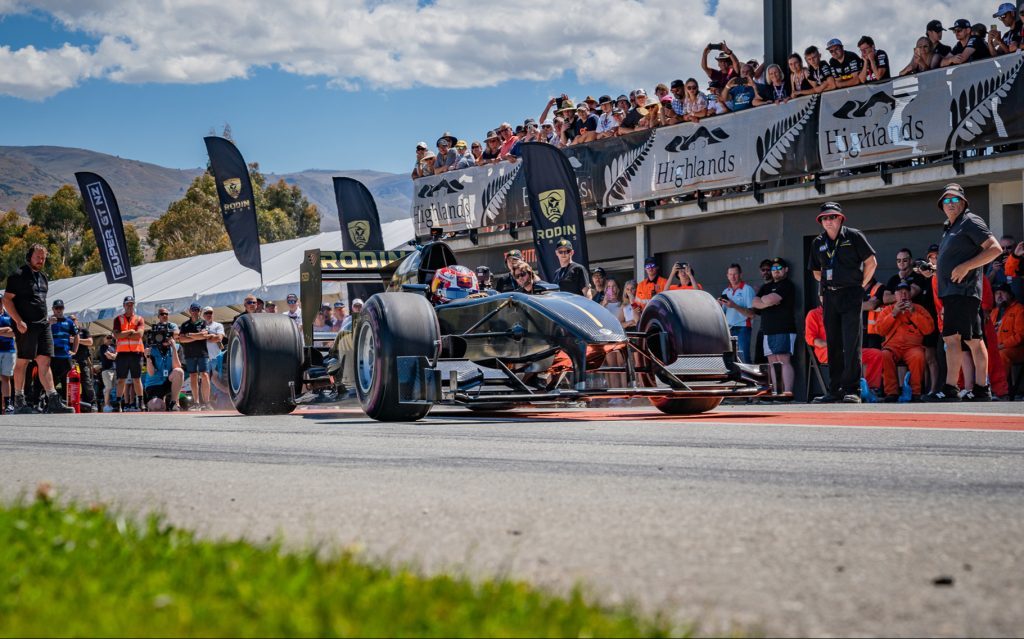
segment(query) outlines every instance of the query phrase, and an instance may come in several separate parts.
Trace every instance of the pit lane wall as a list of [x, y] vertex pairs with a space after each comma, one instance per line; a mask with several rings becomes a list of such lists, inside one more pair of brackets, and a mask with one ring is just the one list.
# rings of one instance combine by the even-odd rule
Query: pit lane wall
[[[564, 150], [577, 176], [584, 210], [605, 209], [690, 193], [788, 179], [823, 172], [938, 155], [1024, 140], [1024, 52], [799, 99], [690, 123], [645, 130]], [[522, 163], [506, 162], [416, 179], [411, 210], [417, 236], [428, 236], [432, 227], [454, 232], [530, 220]]]

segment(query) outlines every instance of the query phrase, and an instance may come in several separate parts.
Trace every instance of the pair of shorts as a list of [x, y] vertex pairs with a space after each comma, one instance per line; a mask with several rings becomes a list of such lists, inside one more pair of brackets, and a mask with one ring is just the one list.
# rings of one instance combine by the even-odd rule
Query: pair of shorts
[[15, 366], [16, 352], [0, 352], [0, 376], [7, 377], [13, 376]]
[[116, 376], [118, 380], [126, 380], [130, 375], [133, 380], [141, 379], [142, 371], [142, 361], [143, 357], [142, 353], [118, 352], [115, 361]]
[[166, 399], [172, 390], [170, 380], [165, 380], [163, 383], [144, 387], [144, 399], [147, 404], [152, 398]]
[[795, 332], [790, 334], [778, 334], [764, 335], [764, 353], [766, 356], [773, 355], [793, 355], [796, 338]]
[[189, 357], [185, 358], [185, 371], [187, 375], [202, 373], [208, 373], [210, 369], [209, 357]]
[[52, 357], [54, 353], [54, 345], [51, 331], [48, 324], [27, 324], [27, 332], [21, 333], [15, 327], [15, 340], [18, 359], [34, 359], [38, 356], [45, 356]]
[[947, 337], [958, 335], [965, 340], [982, 339], [983, 333], [980, 312], [980, 299], [970, 296], [953, 295], [942, 298], [943, 308], [943, 324], [942, 337]]

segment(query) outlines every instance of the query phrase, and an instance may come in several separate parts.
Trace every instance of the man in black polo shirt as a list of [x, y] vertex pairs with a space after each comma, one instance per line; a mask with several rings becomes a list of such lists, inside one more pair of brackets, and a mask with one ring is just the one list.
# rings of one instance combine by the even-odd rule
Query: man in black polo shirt
[[14, 405], [16, 414], [30, 414], [36, 412], [34, 408], [27, 405], [25, 397], [26, 369], [33, 359], [37, 366], [39, 380], [46, 394], [46, 413], [70, 413], [75, 411], [63, 403], [56, 392], [50, 367], [50, 360], [54, 353], [52, 334], [49, 328], [46, 300], [48, 289], [48, 279], [42, 271], [47, 257], [47, 249], [39, 244], [32, 244], [26, 255], [26, 264], [7, 279], [3, 302], [14, 324], [17, 354], [14, 375], [15, 394]]
[[826, 201], [821, 207], [817, 220], [825, 230], [812, 241], [808, 267], [821, 286], [823, 297], [823, 318], [826, 336], [830, 374], [829, 388], [827, 394], [815, 399], [815, 403], [861, 403], [859, 389], [862, 373], [862, 305], [865, 293], [864, 288], [872, 279], [878, 263], [874, 251], [860, 230], [845, 226], [845, 216], [839, 203]]
[[986, 385], [988, 372], [988, 354], [984, 342], [979, 308], [981, 304], [983, 268], [1002, 253], [1001, 246], [982, 219], [969, 211], [969, 203], [960, 184], [952, 183], [946, 186], [937, 204], [947, 218], [939, 248], [936, 274], [938, 295], [942, 302], [943, 312], [942, 334], [945, 345], [945, 356], [947, 365], [946, 382], [942, 389], [931, 397], [938, 401], [960, 401], [957, 386], [963, 355], [961, 341], [968, 346], [975, 368], [975, 382], [973, 390], [964, 399], [975, 401], [991, 401], [991, 389]]
[[557, 284], [562, 291], [578, 294], [590, 298], [592, 294], [589, 277], [585, 268], [581, 265], [572, 261], [574, 250], [571, 242], [563, 238], [556, 243], [556, 253], [560, 266], [554, 275], [552, 283]]
[[961, 18], [955, 21], [951, 29], [958, 40], [948, 55], [943, 58], [940, 65], [942, 67], [952, 66], [989, 58], [990, 56], [988, 48], [983, 38], [972, 35], [972, 24], [966, 19]]

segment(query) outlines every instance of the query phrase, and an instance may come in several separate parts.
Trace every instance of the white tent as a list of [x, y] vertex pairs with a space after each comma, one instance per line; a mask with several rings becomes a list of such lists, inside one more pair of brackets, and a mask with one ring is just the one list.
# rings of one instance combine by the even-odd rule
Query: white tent
[[[215, 308], [217, 320], [229, 319], [241, 310], [241, 302], [247, 294], [252, 293], [265, 300], [275, 300], [282, 306], [287, 293], [298, 293], [299, 268], [305, 251], [310, 249], [339, 250], [342, 245], [339, 231], [334, 231], [312, 236], [261, 245], [263, 278], [264, 284], [261, 289], [259, 274], [240, 265], [231, 251], [140, 265], [133, 268], [138, 313], [148, 318], [155, 317], [158, 307], [167, 307], [173, 315], [185, 317], [192, 301]], [[131, 294], [131, 288], [123, 285], [107, 285], [104, 272], [50, 282], [49, 301], [59, 299], [64, 302], [66, 314], [76, 314], [80, 322], [98, 324], [98, 328], [110, 330], [113, 320], [122, 310], [123, 297]], [[399, 247], [414, 236], [412, 219], [402, 219], [382, 225], [385, 247], [390, 250]], [[338, 284], [326, 284], [324, 290], [324, 300], [344, 298], [344, 288]]]

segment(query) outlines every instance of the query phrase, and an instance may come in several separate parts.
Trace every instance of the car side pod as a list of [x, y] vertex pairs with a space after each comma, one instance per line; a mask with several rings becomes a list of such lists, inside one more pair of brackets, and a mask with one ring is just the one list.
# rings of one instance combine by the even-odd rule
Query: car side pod
[[441, 377], [433, 366], [429, 358], [421, 356], [398, 356], [396, 360], [397, 366], [398, 402], [403, 405], [424, 406], [429, 407], [441, 400]]

